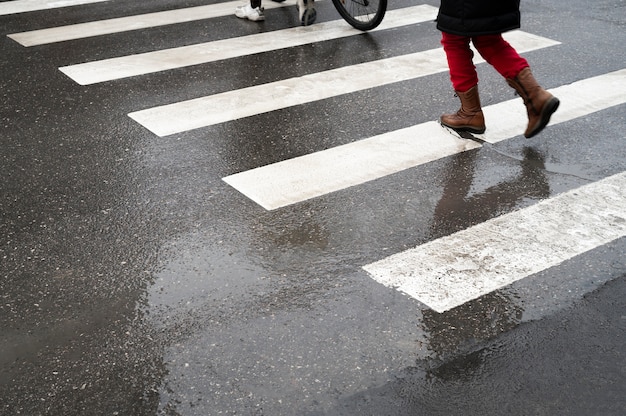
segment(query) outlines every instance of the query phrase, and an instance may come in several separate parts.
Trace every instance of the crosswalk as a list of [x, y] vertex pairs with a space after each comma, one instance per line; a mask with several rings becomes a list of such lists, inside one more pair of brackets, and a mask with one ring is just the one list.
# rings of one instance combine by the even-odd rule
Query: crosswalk
[[[345, 145], [254, 169], [225, 177], [225, 181], [268, 210], [275, 209], [373, 180], [444, 157], [479, 147], [479, 142], [461, 138], [444, 129], [436, 121], [422, 124], [376, 136]], [[626, 69], [554, 89], [553, 93], [564, 101], [563, 107], [552, 121], [552, 125], [626, 102]], [[493, 143], [514, 137], [524, 130], [526, 121], [524, 113], [519, 111], [519, 100], [511, 100], [484, 108], [490, 129], [484, 134], [475, 136], [486, 142]]]
[[[626, 236], [626, 175], [620, 174], [452, 235], [362, 266], [369, 276], [384, 285], [398, 289], [438, 312], [443, 312], [598, 246]], [[459, 136], [432, 121], [362, 139], [336, 147], [240, 172], [222, 178], [224, 182], [268, 211], [275, 210], [366, 183], [408, 169], [480, 147], [485, 143], [497, 143], [519, 135], [527, 121], [517, 98], [487, 106], [484, 110], [489, 123], [488, 132], [473, 139]], [[158, 138], [218, 125], [291, 107], [300, 106], [448, 71], [442, 48], [433, 49], [351, 65], [206, 96], [198, 96], [150, 108], [139, 108], [127, 115]], [[104, 83], [115, 89], [114, 81], [187, 67], [362, 35], [339, 19], [304, 27], [296, 27], [196, 44], [62, 66], [58, 69], [77, 84], [85, 86]], [[230, 15], [240, 0], [213, 4], [9, 34], [9, 38], [26, 48], [176, 24]], [[553, 88], [562, 103], [551, 124], [555, 125], [626, 103], [626, 68]], [[375, 31], [385, 31], [434, 20], [438, 9], [429, 5], [417, 5], [388, 11], [384, 21]], [[0, 15], [99, 2], [104, 0], [69, 0], [54, 2], [19, 0], [0, 4]], [[561, 42], [522, 31], [506, 33], [507, 40], [522, 53], [558, 46]], [[267, 2], [266, 9], [294, 6], [295, 0], [282, 3]], [[545, 250], [545, 237], [563, 243]], [[542, 261], [530, 262], [534, 267], [521, 267], [540, 254]], [[590, 212], [586, 208], [591, 204], [601, 209]], [[554, 223], [567, 225], [554, 230]], [[530, 229], [522, 227], [531, 218]], [[520, 234], [525, 245], [519, 248]]]
[[[447, 67], [443, 51], [439, 48], [432, 50], [354, 65], [250, 87], [207, 97], [203, 97], [132, 113], [129, 116], [159, 136], [168, 135], [280, 109], [395, 83], [446, 71]], [[507, 37], [522, 51], [528, 51], [557, 44], [552, 41], [521, 32], [513, 32]], [[207, 112], [207, 107], [213, 111]]]
[[[201, 64], [280, 49], [301, 46], [307, 44], [357, 35], [363, 33], [348, 26], [341, 19], [305, 27], [299, 27], [251, 35], [163, 50], [62, 67], [61, 71], [81, 85], [87, 85], [129, 77]], [[434, 19], [436, 10], [429, 6], [418, 6], [389, 13], [383, 26], [376, 30], [389, 29]]]

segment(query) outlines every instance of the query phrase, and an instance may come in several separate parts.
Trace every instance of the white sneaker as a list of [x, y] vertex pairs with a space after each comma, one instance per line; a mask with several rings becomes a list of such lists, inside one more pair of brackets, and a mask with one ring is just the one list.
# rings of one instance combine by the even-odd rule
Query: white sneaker
[[238, 6], [235, 11], [235, 15], [239, 18], [247, 19], [253, 21], [263, 21], [265, 18], [263, 11], [263, 8], [258, 8], [260, 7], [253, 8], [248, 4], [242, 6]]
[[314, 23], [316, 19], [316, 11], [314, 7], [314, 0], [297, 0], [296, 4], [298, 9], [299, 15], [299, 19], [302, 25], [306, 26]]

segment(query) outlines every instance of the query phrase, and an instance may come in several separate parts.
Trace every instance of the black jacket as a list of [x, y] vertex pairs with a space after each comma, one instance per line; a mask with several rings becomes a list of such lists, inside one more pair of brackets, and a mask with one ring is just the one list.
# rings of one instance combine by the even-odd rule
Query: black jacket
[[520, 0], [442, 0], [437, 19], [437, 28], [444, 32], [465, 36], [471, 36], [502, 33], [511, 30], [516, 29], [520, 27], [520, 12], [519, 10]]

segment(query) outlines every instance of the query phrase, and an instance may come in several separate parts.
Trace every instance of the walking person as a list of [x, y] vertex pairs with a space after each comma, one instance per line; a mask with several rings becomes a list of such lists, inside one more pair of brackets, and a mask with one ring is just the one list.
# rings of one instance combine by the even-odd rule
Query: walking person
[[[247, 19], [253, 21], [261, 21], [265, 20], [264, 10], [262, 6], [262, 0], [250, 0], [250, 4], [243, 5], [236, 8], [235, 13], [236, 16], [243, 19]], [[296, 5], [298, 10], [300, 23], [305, 26], [313, 24], [316, 18], [316, 11], [314, 7], [314, 0], [297, 0]], [[286, 0], [272, 0], [279, 3]]]
[[524, 136], [529, 139], [542, 131], [559, 105], [559, 100], [540, 86], [535, 79], [528, 63], [511, 45], [502, 38], [502, 32], [520, 28], [520, 0], [441, 0], [437, 21], [437, 27], [442, 33], [442, 44], [447, 57], [452, 85], [461, 102], [461, 107], [455, 114], [443, 114], [440, 119], [441, 124], [455, 130], [483, 134], [486, 127], [479, 96], [477, 72], [472, 60], [473, 53], [469, 45], [471, 41], [482, 57], [500, 73], [522, 98], [527, 109], [528, 123]]

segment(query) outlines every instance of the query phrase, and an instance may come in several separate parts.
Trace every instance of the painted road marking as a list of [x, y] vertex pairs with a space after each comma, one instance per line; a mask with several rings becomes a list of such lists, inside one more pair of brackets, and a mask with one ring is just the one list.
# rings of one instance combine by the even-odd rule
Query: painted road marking
[[[62, 72], [81, 85], [86, 85], [174, 69], [275, 50], [363, 34], [363, 32], [353, 28], [340, 19], [308, 26], [304, 26], [221, 40], [150, 52], [66, 66], [59, 68]], [[391, 11], [387, 13], [383, 22], [376, 30], [381, 30], [404, 26], [435, 19], [437, 9], [427, 4], [413, 7]]]
[[396, 288], [423, 303], [438, 312], [443, 312], [548, 268], [558, 265], [567, 260], [622, 237], [626, 236], [626, 172], [605, 179], [540, 202], [532, 206], [488, 221], [365, 266], [365, 270], [377, 281], [386, 286]]
[[34, 11], [44, 10], [71, 6], [109, 1], [107, 0], [59, 0], [53, 1], [31, 0], [14, 0], [0, 3], [0, 16], [4, 15], [8, 15]]
[[[550, 125], [561, 123], [626, 102], [626, 69], [617, 71], [583, 80], [551, 90], [552, 93], [560, 99], [561, 103], [557, 112], [552, 116]], [[519, 111], [519, 106], [511, 104], [514, 100], [489, 106], [483, 111], [488, 122], [488, 128], [484, 135], [474, 135], [488, 142], [495, 143], [515, 136], [525, 129], [527, 122], [527, 116], [525, 111]]]
[[[435, 122], [428, 122], [322, 151], [260, 167], [225, 177], [224, 181], [266, 209], [272, 210], [370, 181], [447, 156], [478, 147], [478, 142], [458, 138]], [[614, 106], [626, 103], [626, 69], [614, 72], [583, 80], [551, 90], [561, 101], [561, 106], [552, 118], [550, 126]], [[521, 100], [518, 98], [484, 108], [488, 126], [488, 134], [476, 136], [493, 143], [515, 137], [525, 130], [527, 120]]]
[[[158, 12], [90, 22], [76, 24], [11, 34], [7, 36], [27, 47], [65, 41], [149, 28], [232, 15], [236, 7], [242, 4], [241, 0]], [[288, 0], [282, 3], [270, 2], [264, 5], [264, 9], [270, 9], [295, 5], [295, 0]]]
[[478, 147], [479, 143], [473, 141], [461, 139], [441, 128], [437, 121], [423, 124], [387, 133], [337, 147], [268, 165], [225, 177], [224, 181], [267, 210], [272, 210], [353, 186], [380, 178], [412, 167]]
[[[441, 48], [349, 66], [303, 76], [226, 92], [210, 96], [198, 98], [130, 113], [129, 116], [157, 135], [164, 136], [233, 120], [367, 89], [447, 71], [447, 62], [442, 48]], [[506, 38], [522, 53], [559, 44], [555, 41], [519, 31], [507, 33]], [[484, 61], [476, 59], [476, 63]]]

